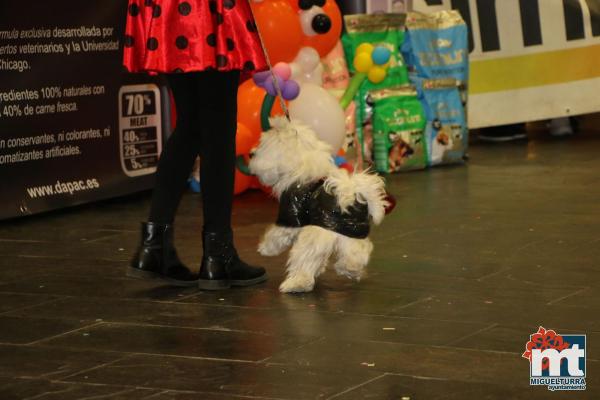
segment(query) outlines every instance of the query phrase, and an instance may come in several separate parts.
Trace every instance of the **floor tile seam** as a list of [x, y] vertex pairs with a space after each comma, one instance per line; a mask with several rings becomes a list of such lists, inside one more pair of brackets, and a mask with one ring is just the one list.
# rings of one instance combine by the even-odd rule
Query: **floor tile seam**
[[[53, 298], [55, 299], [48, 300], [33, 304], [17, 308], [2, 312], [0, 312], [0, 317], [3, 316], [17, 312], [18, 312], [32, 308], [38, 307], [43, 305], [47, 305], [58, 302], [59, 301], [64, 299], [58, 298]], [[12, 316], [11, 314], [7, 316]], [[19, 316], [15, 316], [13, 317], [18, 317]]]
[[466, 339], [476, 336], [480, 334], [488, 331], [500, 325], [498, 324], [500, 323], [493, 323], [476, 331], [470, 333], [464, 336], [450, 341], [444, 344], [444, 346], [448, 346], [451, 347], [454, 345], [458, 344]]
[[85, 368], [81, 370], [72, 373], [57, 379], [55, 380], [58, 381], [62, 381], [67, 382], [68, 379], [74, 376], [87, 373], [88, 372], [96, 370], [116, 363], [124, 360], [130, 357], [132, 357], [128, 354], [125, 355], [114, 359], [105, 363], [88, 368]]
[[80, 331], [94, 328], [105, 323], [103, 322], [95, 322], [90, 324], [65, 332], [55, 335], [30, 342], [25, 345], [30, 346], [35, 346], [42, 343], [56, 339], [62, 337], [67, 336]]
[[510, 281], [523, 283], [530, 286], [537, 288], [544, 289], [581, 289], [586, 288], [589, 286], [579, 285], [565, 284], [561, 284], [557, 286], [554, 285], [550, 286], [538, 283], [539, 282], [531, 281], [527, 280], [513, 277], [510, 273], [504, 277], [504, 278]]
[[497, 271], [487, 274], [475, 279], [478, 282], [483, 282], [489, 278], [491, 278], [498, 275], [509, 271], [513, 269], [513, 267], [504, 267]]
[[[390, 314], [403, 309], [403, 306], [392, 310], [387, 314], [379, 314], [317, 310], [312, 311], [303, 309], [296, 309], [290, 310], [299, 312], [310, 313], [314, 312], [322, 314], [344, 315], [377, 318], [384, 318], [392, 320], [400, 320], [425, 321], [451, 323], [472, 324], [482, 324], [486, 322], [471, 320], [459, 319], [461, 320], [416, 317]], [[239, 308], [260, 311], [279, 310], [276, 308], [257, 308], [204, 303], [181, 303], [174, 301], [152, 300], [142, 300], [134, 298], [118, 298], [117, 301], [132, 302], [137, 302], [142, 301], [148, 305], [155, 304], [173, 304], [171, 305], [183, 304], [187, 305], [194, 304], [204, 307], [214, 307]], [[105, 297], [97, 296], [73, 296], [48, 294], [59, 298], [21, 308], [23, 309], [34, 308], [41, 305], [69, 300], [75, 300], [79, 298], [92, 299], [106, 299]], [[213, 328], [200, 328], [188, 326], [184, 326], [153, 324], [133, 323], [125, 321], [111, 320], [103, 318], [102, 321], [95, 321], [115, 324], [125, 324], [172, 327], [188, 329], [203, 329], [216, 330]], [[0, 313], [0, 316], [5, 316], [17, 318], [58, 319], [54, 317], [21, 315], [10, 315], [22, 309], [13, 309]], [[17, 292], [0, 292], [4, 294], [15, 294], [40, 295], [35, 293]], [[233, 317], [222, 322], [226, 323], [234, 321], [243, 317]], [[261, 334], [261, 332], [244, 330], [239, 332]], [[224, 327], [223, 331], [239, 331]], [[69, 320], [76, 320], [81, 321], [81, 319], [66, 319]], [[565, 305], [563, 306], [576, 307], [572, 305]], [[265, 334], [267, 337], [272, 335]]]
[[175, 354], [163, 353], [138, 352], [128, 351], [124, 351], [105, 349], [99, 350], [93, 347], [80, 347], [76, 348], [59, 345], [46, 345], [42, 346], [35, 346], [40, 348], [55, 349], [71, 350], [84, 351], [82, 350], [90, 351], [94, 351], [99, 353], [112, 354], [112, 353], [121, 354], [128, 358], [136, 356], [159, 357], [179, 359], [197, 360], [206, 361], [211, 361], [225, 363], [225, 362], [250, 365], [254, 364], [258, 364], [258, 360], [253, 360], [231, 359], [214, 357], [192, 356], [188, 356]]
[[249, 334], [253, 334], [268, 337], [272, 337], [277, 335], [274, 334], [267, 334], [260, 332], [227, 328], [225, 327], [196, 327], [190, 326], [170, 325], [160, 324], [146, 323], [128, 322], [112, 321], [108, 319], [104, 319], [100, 322], [105, 325], [111, 325], [130, 326], [141, 327], [164, 328], [182, 329], [203, 331], [218, 332], [228, 332]]
[[389, 313], [398, 311], [396, 310], [401, 310], [419, 304], [432, 300], [435, 296], [433, 295], [429, 295], [429, 296], [421, 298], [405, 304], [393, 308]]
[[592, 288], [588, 286], [580, 288], [580, 289], [558, 298], [550, 301], [545, 304], [548, 305], [554, 305], [560, 302], [569, 298], [585, 292], [590, 290]]
[[[52, 255], [45, 255], [23, 254], [11, 254], [7, 257], [12, 257], [24, 259], [45, 259], [54, 260], [58, 259], [67, 260], [73, 259], [73, 256], [57, 255], [58, 256]], [[100, 261], [104, 261], [118, 263], [128, 262], [128, 259], [117, 259], [101, 257], [95, 257], [93, 258], [84, 258], [83, 261], [88, 262]]]
[[[131, 300], [148, 302], [167, 303], [177, 304], [178, 302], [171, 300], [149, 300], [145, 298], [135, 297], [125, 297], [105, 296], [83, 295], [70, 295], [44, 292], [22, 291], [10, 291], [2, 290], [2, 286], [11, 285], [16, 281], [10, 281], [8, 282], [3, 282], [0, 286], [0, 294], [13, 294], [18, 295], [22, 294], [29, 295], [36, 295], [59, 296], [65, 298], [78, 298], [95, 299], [126, 300]], [[49, 276], [56, 277], [64, 277], [67, 275], [51, 274], [43, 274], [35, 277], [45, 277]], [[131, 278], [116, 278], [112, 277], [108, 279], [115, 280], [124, 281]], [[180, 304], [197, 304], [195, 303], [181, 302]], [[159, 288], [163, 286], [158, 286], [150, 288], [152, 289]], [[67, 276], [76, 276], [71, 274], [70, 274]]]
[[[83, 397], [77, 400], [99, 400], [104, 399], [104, 400], [108, 399], [107, 395], [106, 394], [103, 394], [99, 395], [95, 395]], [[122, 388], [124, 389], [114, 393], [110, 393], [110, 397], [112, 397], [116, 395], [125, 395], [125, 394], [133, 392], [137, 390], [137, 388]]]
[[173, 301], [173, 303], [190, 304], [197, 304], [195, 303], [188, 303], [184, 301], [184, 300], [198, 296], [201, 293], [197, 292], [194, 292], [196, 293], [190, 293], [192, 294], [182, 296]]
[[108, 239], [113, 239], [120, 236], [124, 235], [124, 233], [120, 232], [113, 232], [112, 234], [108, 234], [108, 235], [92, 239], [80, 240], [80, 244], [98, 243]]
[[[238, 399], [259, 400], [290, 400], [290, 398], [270, 397], [257, 396], [226, 393], [227, 396], [232, 399]], [[184, 391], [172, 390], [168, 389], [163, 392], [180, 393], [186, 394], [184, 393], [207, 395], [219, 395], [223, 396], [224, 394], [223, 392], [205, 391]], [[157, 395], [152, 395], [155, 396]]]
[[62, 393], [66, 393], [70, 392], [73, 388], [66, 386], [68, 387], [66, 387], [62, 389], [56, 388], [58, 390], [45, 391], [41, 393], [26, 397], [24, 397], [20, 400], [34, 400], [42, 398], [49, 394], [52, 395], [56, 395]]
[[[183, 390], [179, 389], [173, 389], [161, 387], [118, 384], [107, 383], [109, 384], [91, 382], [75, 381], [52, 380], [48, 382], [73, 385], [76, 384], [84, 386], [108, 387], [123, 388], [131, 391], [136, 390], [147, 390], [160, 391], [144, 399], [151, 399], [162, 394], [169, 393], [183, 394], [216, 395], [223, 395], [225, 394], [233, 399], [245, 399], [268, 400], [289, 400], [286, 398], [266, 397], [234, 394], [228, 393], [208, 391]], [[88, 399], [92, 399], [90, 398], [84, 398], [80, 400]]]
[[[323, 336], [316, 338], [307, 342], [291, 348], [283, 350], [263, 359], [259, 360], [257, 363], [259, 364], [270, 365], [269, 360], [277, 356], [281, 356], [293, 351], [296, 351], [305, 347], [324, 341], [327, 337]], [[273, 363], [273, 365], [291, 365], [284, 363]]]
[[58, 243], [56, 242], [49, 241], [43, 240], [32, 240], [20, 239], [4, 238], [0, 238], [0, 243], [20, 243], [37, 244], [41, 244]]
[[357, 385], [355, 385], [341, 392], [339, 392], [327, 398], [326, 400], [329, 400], [334, 399], [338, 397], [353, 391], [361, 387], [369, 384], [384, 377], [385, 377], [385, 373], [382, 374], [377, 376], [373, 378], [367, 380]]
[[[491, 381], [478, 379], [474, 380], [457, 378], [453, 377], [436, 377], [415, 375], [407, 374], [392, 372], [386, 372], [385, 375], [388, 376], [395, 376], [411, 378], [419, 380], [431, 381], [454, 382], [469, 384], [497, 385], [499, 385], [499, 383], [495, 381]], [[526, 379], [524, 383], [520, 383], [509, 385], [516, 388], [527, 387], [531, 387]]]
[[[54, 297], [58, 297], [57, 301], [61, 301], [82, 299], [100, 299], [105, 300], [108, 298], [105, 296], [79, 296], [73, 295], [53, 294], [29, 292], [25, 292], [3, 291], [0, 288], [0, 294], [17, 295], [35, 295], [39, 296], [42, 295]], [[180, 303], [176, 301], [166, 300], [155, 300], [140, 298], [130, 297], [126, 297], [120, 298], [108, 297], [112, 301], [118, 301], [142, 303], [149, 304], [164, 304], [179, 305], [177, 304], [186, 305], [198, 304], [204, 307], [204, 304], [194, 303], [195, 302], [187, 303]], [[1, 315], [5, 313], [0, 313]], [[10, 312], [15, 310], [11, 310]]]
[[513, 352], [497, 350], [489, 350], [456, 346], [441, 345], [429, 344], [416, 343], [400, 342], [394, 342], [378, 340], [366, 340], [366, 342], [377, 344], [382, 344], [395, 345], [406, 346], [423, 347], [439, 349], [446, 350], [456, 350], [468, 352], [489, 353], [494, 354], [513, 355], [517, 355], [519, 356], [523, 353], [519, 352]]

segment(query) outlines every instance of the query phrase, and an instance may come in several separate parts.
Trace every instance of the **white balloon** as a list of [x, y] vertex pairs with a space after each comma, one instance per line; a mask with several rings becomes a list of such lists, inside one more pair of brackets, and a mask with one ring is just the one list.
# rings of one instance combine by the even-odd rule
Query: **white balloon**
[[310, 83], [305, 83], [301, 85], [301, 91], [299, 97], [290, 103], [289, 111], [292, 118], [300, 121], [312, 128], [317, 134], [320, 139], [330, 144], [333, 150], [333, 154], [336, 154], [343, 145], [345, 138], [345, 114], [337, 99], [327, 91], [320, 86]]
[[299, 64], [305, 73], [313, 72], [320, 64], [320, 56], [318, 52], [314, 48], [310, 47], [303, 47], [299, 52], [294, 62]]
[[291, 79], [301, 82], [304, 75], [304, 72], [302, 68], [298, 63], [294, 62], [293, 62], [289, 64], [289, 65], [292, 71]]
[[307, 83], [311, 83], [319, 86], [323, 86], [323, 74], [324, 70], [322, 64], [319, 64], [317, 68], [311, 72], [303, 74], [303, 75], [300, 79], [301, 82]]

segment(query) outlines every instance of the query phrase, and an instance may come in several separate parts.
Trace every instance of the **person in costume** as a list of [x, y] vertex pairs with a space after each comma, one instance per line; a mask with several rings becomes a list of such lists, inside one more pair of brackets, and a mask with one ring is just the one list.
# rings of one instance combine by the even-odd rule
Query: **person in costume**
[[[148, 222], [143, 223], [141, 243], [128, 270], [128, 275], [140, 278], [159, 278], [178, 286], [198, 286], [202, 289], [219, 289], [234, 286], [247, 286], [262, 282], [267, 278], [264, 268], [249, 266], [239, 258], [234, 246], [231, 222], [235, 167], [235, 139], [237, 123], [237, 91], [241, 74], [266, 69], [266, 62], [248, 0], [129, 0], [124, 55], [124, 64], [128, 71], [165, 74], [172, 90], [177, 110], [177, 124], [164, 149], [159, 162]], [[204, 219], [202, 264], [198, 274], [192, 272], [179, 260], [173, 241], [173, 221], [189, 175], [197, 155], [201, 157], [201, 175]]]

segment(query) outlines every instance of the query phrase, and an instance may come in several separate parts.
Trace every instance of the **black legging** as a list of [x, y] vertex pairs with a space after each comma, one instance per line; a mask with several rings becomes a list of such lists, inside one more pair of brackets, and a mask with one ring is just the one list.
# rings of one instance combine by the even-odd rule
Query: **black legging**
[[235, 168], [235, 138], [237, 123], [237, 92], [240, 74], [238, 71], [224, 72], [209, 71], [193, 73], [168, 75], [168, 79], [173, 92], [177, 109], [177, 120], [176, 129], [167, 142], [161, 157], [156, 175], [156, 184], [153, 195], [149, 221], [160, 224], [172, 224], [195, 159], [199, 155], [201, 159], [201, 176], [204, 222], [204, 229], [208, 232], [224, 232], [230, 230]]

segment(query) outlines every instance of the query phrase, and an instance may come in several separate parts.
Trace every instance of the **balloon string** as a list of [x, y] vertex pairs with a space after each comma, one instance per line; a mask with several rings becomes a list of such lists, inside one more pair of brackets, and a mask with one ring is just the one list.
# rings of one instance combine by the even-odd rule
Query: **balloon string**
[[282, 89], [279, 84], [279, 82], [274, 71], [264, 40], [252, 7], [252, 0], [248, 0], [250, 11], [256, 26], [259, 39], [265, 58], [268, 67], [273, 80], [274, 86], [279, 100], [281, 104], [282, 109], [287, 120], [291, 122], [291, 120], [288, 108], [283, 97]]

